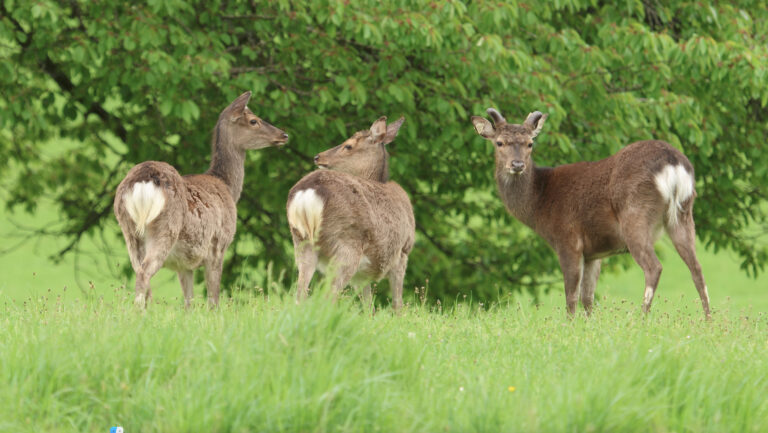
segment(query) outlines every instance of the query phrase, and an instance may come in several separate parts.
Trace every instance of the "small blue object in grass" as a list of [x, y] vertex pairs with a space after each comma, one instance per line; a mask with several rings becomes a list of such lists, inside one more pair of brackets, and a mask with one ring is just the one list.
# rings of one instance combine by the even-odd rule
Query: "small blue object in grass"
[[122, 427], [118, 426], [114, 427], [111, 427], [109, 433], [124, 433], [124, 431]]

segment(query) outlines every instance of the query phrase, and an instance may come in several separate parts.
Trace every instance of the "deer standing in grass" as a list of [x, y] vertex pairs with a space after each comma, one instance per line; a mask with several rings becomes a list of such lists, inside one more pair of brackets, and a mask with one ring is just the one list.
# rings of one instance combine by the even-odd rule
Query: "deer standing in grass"
[[144, 307], [151, 297], [150, 279], [163, 265], [177, 272], [187, 308], [193, 296], [193, 271], [204, 265], [209, 302], [213, 306], [218, 304], [219, 290], [224, 254], [233, 239], [236, 228], [236, 204], [242, 191], [244, 172], [245, 151], [283, 144], [288, 140], [287, 134], [254, 115], [247, 106], [252, 92], [246, 92], [233, 101], [219, 116], [212, 142], [212, 159], [209, 170], [204, 174], [181, 176], [170, 164], [148, 160], [133, 167], [117, 188], [113, 210], [124, 235], [132, 266], [136, 274], [135, 303]]
[[332, 289], [336, 294], [350, 283], [357, 288], [363, 285], [362, 294], [363, 302], [372, 309], [372, 296], [369, 282], [388, 277], [393, 294], [393, 308], [397, 310], [402, 307], [403, 281], [415, 235], [415, 222], [409, 197], [397, 183], [389, 181], [388, 154], [385, 146], [395, 138], [405, 118], [398, 120], [387, 126], [385, 117], [380, 117], [367, 131], [359, 131], [341, 144], [317, 155], [314, 160], [319, 169], [305, 176], [290, 190], [287, 203], [287, 214], [293, 241], [298, 272], [297, 302], [308, 296], [308, 286], [317, 267], [324, 274], [329, 268], [333, 276]]
[[494, 123], [474, 115], [472, 121], [477, 133], [495, 144], [495, 176], [500, 195], [509, 212], [545, 239], [558, 255], [563, 274], [568, 314], [574, 314], [579, 297], [588, 315], [591, 311], [601, 258], [628, 251], [644, 272], [645, 280], [643, 311], [648, 312], [659, 281], [662, 267], [654, 251], [654, 243], [665, 229], [679, 254], [690, 270], [706, 316], [710, 317], [708, 292], [695, 251], [695, 230], [692, 212], [695, 195], [693, 166], [685, 156], [666, 142], [653, 140], [632, 143], [608, 158], [593, 162], [581, 162], [549, 168], [537, 167], [532, 160], [533, 140], [542, 129], [547, 115], [537, 111], [530, 113], [523, 124], [509, 124], [497, 110], [491, 108], [487, 110]]

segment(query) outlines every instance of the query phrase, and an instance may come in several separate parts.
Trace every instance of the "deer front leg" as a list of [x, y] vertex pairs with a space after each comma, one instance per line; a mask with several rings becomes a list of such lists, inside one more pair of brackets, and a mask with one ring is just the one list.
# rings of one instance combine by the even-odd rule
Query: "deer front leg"
[[564, 279], [564, 284], [567, 310], [570, 317], [574, 315], [579, 298], [579, 291], [583, 274], [584, 262], [581, 252], [565, 251], [559, 253], [559, 259]]
[[405, 253], [401, 253], [398, 263], [395, 266], [389, 273], [389, 280], [392, 291], [392, 300], [393, 309], [397, 312], [403, 307], [403, 289], [404, 277], [407, 269], [408, 257]]
[[596, 286], [600, 272], [601, 264], [601, 260], [592, 260], [584, 262], [583, 273], [581, 284], [580, 296], [583, 307], [587, 315], [591, 315]]

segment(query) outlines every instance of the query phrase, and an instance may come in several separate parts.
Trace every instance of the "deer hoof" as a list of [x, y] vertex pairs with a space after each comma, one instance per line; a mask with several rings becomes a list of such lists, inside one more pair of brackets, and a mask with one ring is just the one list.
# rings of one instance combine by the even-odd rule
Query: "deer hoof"
[[142, 308], [146, 308], [146, 298], [144, 294], [137, 294], [134, 300], [134, 304], [137, 306]]

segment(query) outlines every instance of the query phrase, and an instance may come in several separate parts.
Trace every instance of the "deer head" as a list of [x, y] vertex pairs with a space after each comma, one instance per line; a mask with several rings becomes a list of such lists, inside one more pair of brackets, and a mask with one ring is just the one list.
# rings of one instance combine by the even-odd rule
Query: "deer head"
[[502, 115], [495, 108], [488, 108], [487, 113], [493, 118], [493, 123], [482, 117], [476, 116], [471, 118], [476, 131], [479, 135], [493, 142], [495, 147], [495, 156], [497, 164], [497, 169], [508, 175], [522, 175], [526, 169], [533, 167], [531, 156], [533, 148], [533, 140], [541, 130], [548, 115], [537, 111], [530, 113], [523, 124], [508, 124]]
[[388, 181], [388, 154], [385, 145], [393, 141], [404, 121], [404, 116], [387, 126], [386, 121], [386, 116], [382, 116], [372, 124], [369, 130], [359, 131], [341, 144], [315, 156], [314, 161], [318, 167], [340, 171], [368, 179], [384, 182]]
[[[249, 91], [242, 94], [224, 109], [220, 115], [216, 128], [214, 143], [226, 143], [236, 150], [241, 151], [252, 149], [257, 149], [285, 144], [289, 135], [255, 115], [247, 106], [252, 93]], [[225, 137], [229, 139], [220, 140]]]

